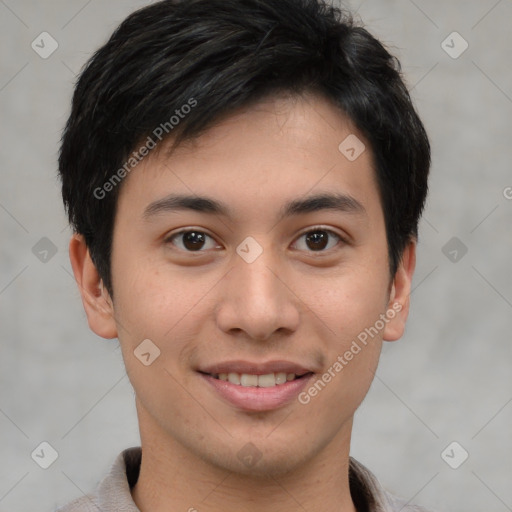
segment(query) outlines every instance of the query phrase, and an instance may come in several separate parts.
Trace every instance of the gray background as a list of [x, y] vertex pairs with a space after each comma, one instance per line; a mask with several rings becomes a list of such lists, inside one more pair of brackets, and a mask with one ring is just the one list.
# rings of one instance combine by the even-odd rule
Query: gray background
[[[377, 377], [355, 420], [352, 454], [371, 468], [390, 491], [439, 511], [512, 510], [512, 385], [510, 333], [512, 329], [512, 229], [512, 184], [511, 161], [512, 76], [510, 50], [512, 43], [512, 2], [508, 0], [457, 1], [357, 0], [348, 3], [372, 31], [400, 58], [407, 81], [432, 141], [433, 161], [429, 203], [421, 225], [418, 261], [409, 327], [401, 341], [385, 344]], [[126, 377], [117, 341], [104, 341], [89, 331], [68, 261], [67, 246], [70, 235], [59, 196], [56, 162], [60, 133], [69, 112], [69, 103], [76, 72], [126, 15], [147, 1], [49, 0], [42, 2], [0, 0], [0, 120], [1, 181], [0, 190], [0, 351], [0, 511], [49, 511], [93, 488], [122, 449], [139, 443], [132, 389]], [[58, 459], [45, 471], [35, 463], [30, 454], [44, 440], [57, 449]], [[48, 31], [60, 46], [48, 59], [42, 59], [30, 46], [42, 31]], [[455, 440], [470, 454], [458, 469], [452, 469], [440, 455]], [[459, 58], [451, 58], [440, 44], [456, 30], [470, 46]], [[58, 251], [45, 262], [33, 247], [46, 236]], [[458, 446], [447, 459], [453, 464], [461, 460]], [[462, 47], [453, 37], [446, 42], [456, 51]], [[454, 246], [442, 249], [455, 236]]]

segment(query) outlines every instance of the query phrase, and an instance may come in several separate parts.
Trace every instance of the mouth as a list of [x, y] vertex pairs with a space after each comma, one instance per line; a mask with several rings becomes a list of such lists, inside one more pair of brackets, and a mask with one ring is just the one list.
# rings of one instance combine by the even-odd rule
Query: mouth
[[231, 372], [227, 373], [208, 373], [199, 371], [204, 375], [206, 375], [218, 380], [228, 382], [235, 385], [245, 387], [253, 387], [266, 388], [284, 385], [288, 382], [290, 382], [310, 376], [314, 372], [306, 372], [299, 374], [293, 373], [279, 372], [263, 374], [255, 374]]
[[258, 361], [234, 360], [221, 362], [198, 368], [196, 370], [203, 381], [217, 398], [239, 410], [253, 412], [274, 410], [292, 404], [300, 393], [311, 381], [315, 373], [314, 368], [282, 359], [269, 361]]
[[230, 361], [196, 369], [197, 373], [210, 390], [225, 403], [239, 410], [249, 412], [258, 412], [275, 410], [295, 402], [298, 395], [308, 384], [316, 373], [312, 369], [283, 360], [263, 363], [250, 363], [246, 361]]

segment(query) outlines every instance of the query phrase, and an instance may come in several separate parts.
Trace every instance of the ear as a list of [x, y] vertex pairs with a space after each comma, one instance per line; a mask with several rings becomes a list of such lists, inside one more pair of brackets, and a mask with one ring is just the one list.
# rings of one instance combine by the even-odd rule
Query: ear
[[113, 303], [107, 290], [103, 287], [103, 283], [91, 258], [89, 250], [82, 235], [74, 234], [69, 245], [69, 255], [74, 275], [80, 291], [83, 305], [87, 316], [90, 329], [99, 336], [109, 339], [117, 337], [117, 329], [114, 317]]
[[409, 311], [412, 280], [416, 262], [416, 240], [411, 240], [404, 250], [401, 261], [393, 279], [391, 286], [388, 308], [386, 315], [389, 320], [386, 324], [383, 334], [384, 341], [394, 341], [399, 339], [403, 335]]

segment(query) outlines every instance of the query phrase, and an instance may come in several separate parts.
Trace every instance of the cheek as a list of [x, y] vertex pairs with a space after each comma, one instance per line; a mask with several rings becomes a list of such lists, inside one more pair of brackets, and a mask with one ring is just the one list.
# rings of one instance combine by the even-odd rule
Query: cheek
[[382, 347], [382, 329], [375, 329], [376, 323], [385, 310], [382, 306], [384, 298], [376, 292], [372, 297], [367, 297], [366, 301], [360, 300], [360, 296], [356, 294], [357, 300], [351, 298], [350, 294], [338, 296], [338, 301], [333, 298], [331, 302], [322, 304], [321, 310], [325, 322], [330, 328], [323, 340], [323, 352], [325, 356], [325, 366], [314, 382], [302, 394], [301, 403], [308, 403], [315, 409], [315, 416], [322, 417], [325, 422], [336, 428], [345, 422], [357, 409], [366, 395], [374, 378]]
[[325, 329], [324, 334], [318, 337], [324, 341], [323, 350], [326, 356], [324, 373], [320, 377], [325, 384], [326, 392], [320, 383], [316, 386], [316, 390], [311, 390], [313, 395], [322, 394], [320, 401], [324, 402], [326, 414], [331, 415], [328, 411], [355, 410], [365, 396], [374, 377], [382, 346], [383, 325], [381, 315], [386, 313], [388, 296], [387, 291], [387, 274], [379, 272], [371, 273], [367, 267], [365, 271], [354, 270], [334, 281], [330, 281], [323, 287], [317, 288], [314, 294], [310, 294], [308, 306], [317, 315]]
[[357, 267], [353, 266], [336, 276], [332, 276], [328, 279], [317, 280], [314, 284], [310, 282], [306, 283], [303, 292], [304, 301], [309, 307], [331, 332], [332, 336], [338, 339], [343, 343], [357, 336], [362, 330], [373, 325], [379, 317], [386, 309], [388, 301], [388, 275], [383, 272], [373, 272], [366, 266]]
[[[320, 414], [326, 414], [326, 421], [340, 424], [352, 416], [363, 401], [373, 381], [379, 358], [381, 346], [381, 340], [375, 339], [366, 348], [359, 343], [359, 348], [345, 351], [337, 361], [338, 365], [333, 363], [323, 376], [323, 380], [328, 380], [326, 387], [319, 392], [323, 396], [318, 396], [319, 402], [316, 409]], [[352, 354], [351, 359], [347, 357], [349, 353]], [[307, 392], [311, 393], [311, 388]]]
[[[122, 354], [127, 373], [140, 403], [164, 427], [168, 427], [165, 421], [170, 403], [174, 404], [181, 403], [188, 398], [182, 389], [188, 385], [178, 370], [185, 365], [191, 349], [190, 338], [193, 334], [195, 323], [191, 323], [193, 307], [198, 301], [195, 293], [191, 292], [191, 285], [185, 286], [186, 279], [170, 278], [158, 266], [146, 264], [119, 267], [114, 286], [114, 306]], [[189, 420], [179, 412], [183, 409], [179, 408], [173, 412], [174, 419], [186, 425]]]
[[170, 272], [166, 262], [134, 260], [133, 262], [127, 261], [117, 267], [114, 285], [114, 307], [120, 342], [127, 371], [133, 379], [136, 390], [140, 375], [143, 387], [162, 386], [149, 373], [143, 363], [136, 356], [143, 340], [151, 340], [151, 344], [146, 342], [151, 351], [158, 354], [150, 368], [160, 368], [159, 374], [167, 381], [171, 376], [161, 373], [167, 371], [174, 375], [181, 374], [183, 368], [189, 365], [196, 341], [200, 338], [201, 330], [204, 323], [204, 314], [210, 300], [211, 290], [218, 278], [212, 276], [202, 279], [195, 279], [192, 275], [193, 269]]
[[135, 341], [141, 336], [152, 337], [156, 340], [161, 340], [164, 334], [170, 331], [173, 327], [186, 313], [195, 297], [193, 283], [186, 283], [186, 279], [177, 273], [171, 276], [162, 261], [154, 261], [148, 258], [134, 256], [133, 258], [127, 257], [117, 263], [113, 277], [116, 319], [122, 324], [121, 329], [127, 337]]

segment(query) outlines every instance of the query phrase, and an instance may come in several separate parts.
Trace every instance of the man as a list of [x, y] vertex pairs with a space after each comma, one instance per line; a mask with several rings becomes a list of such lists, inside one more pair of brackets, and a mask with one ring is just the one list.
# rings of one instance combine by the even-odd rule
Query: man
[[142, 447], [124, 450], [96, 491], [64, 507], [60, 511], [299, 511], [332, 512], [422, 510], [386, 492], [369, 470], [349, 456], [353, 417], [374, 377], [383, 342], [401, 338], [407, 317], [415, 257], [418, 221], [424, 206], [430, 162], [429, 141], [401, 78], [398, 61], [348, 14], [316, 0], [183, 0], [158, 2], [131, 14], [89, 61], [76, 86], [71, 113], [63, 137], [59, 163], [64, 202], [75, 232], [70, 243], [70, 257], [91, 330], [105, 338], [118, 338], [129, 377], [135, 392]]

